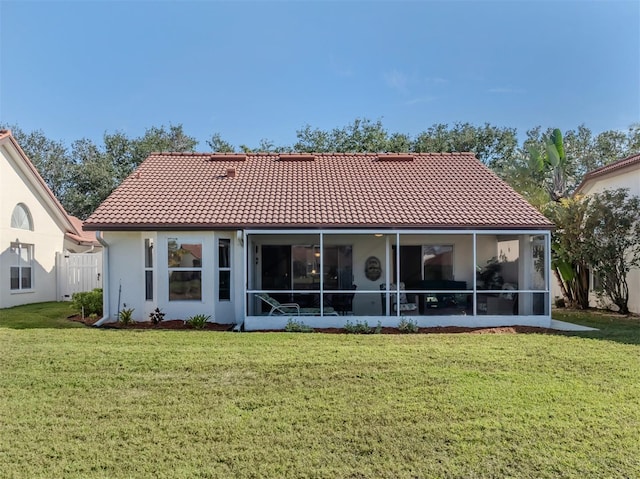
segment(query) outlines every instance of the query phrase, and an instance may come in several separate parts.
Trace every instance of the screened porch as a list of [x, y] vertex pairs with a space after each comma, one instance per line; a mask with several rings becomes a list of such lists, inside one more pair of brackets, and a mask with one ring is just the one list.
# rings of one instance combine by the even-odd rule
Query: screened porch
[[246, 231], [246, 329], [275, 329], [284, 327], [290, 318], [315, 327], [342, 327], [346, 321], [393, 326], [407, 315], [420, 326], [546, 325], [550, 320], [549, 271], [549, 231], [361, 231], [267, 231]]

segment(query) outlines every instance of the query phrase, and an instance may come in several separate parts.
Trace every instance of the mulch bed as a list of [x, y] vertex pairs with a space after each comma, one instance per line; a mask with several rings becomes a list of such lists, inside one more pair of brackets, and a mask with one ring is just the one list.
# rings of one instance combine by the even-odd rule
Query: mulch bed
[[[158, 329], [181, 330], [190, 330], [195, 329], [182, 320], [164, 320], [156, 325], [149, 321], [141, 322], [134, 322], [128, 325], [123, 325], [118, 322], [107, 323], [100, 328], [113, 329]], [[231, 331], [235, 325], [233, 324], [223, 324], [207, 322], [202, 330], [217, 331]], [[80, 322], [88, 326], [91, 326], [101, 318], [89, 318], [87, 317], [83, 319], [80, 315], [68, 317], [69, 320]]]
[[[526, 326], [488, 327], [480, 327], [476, 328], [468, 327], [458, 327], [450, 326], [448, 327], [437, 327], [419, 328], [417, 334], [446, 334], [459, 333], [482, 334], [561, 334], [562, 332], [555, 330], [546, 328]], [[181, 320], [166, 320], [156, 325], [151, 322], [136, 322], [132, 324], [124, 326], [116, 322], [103, 325], [102, 328], [119, 329], [157, 329], [180, 330], [188, 330], [195, 329]], [[208, 322], [202, 330], [215, 331], [231, 331], [235, 325], [214, 323]], [[88, 326], [93, 325], [99, 318], [83, 318], [79, 315], [68, 317], [69, 320], [80, 322]], [[330, 334], [346, 334], [343, 328], [314, 328], [314, 332]], [[387, 327], [381, 327], [381, 334], [403, 334], [397, 328]], [[264, 330], [260, 332], [284, 332], [281, 330]]]

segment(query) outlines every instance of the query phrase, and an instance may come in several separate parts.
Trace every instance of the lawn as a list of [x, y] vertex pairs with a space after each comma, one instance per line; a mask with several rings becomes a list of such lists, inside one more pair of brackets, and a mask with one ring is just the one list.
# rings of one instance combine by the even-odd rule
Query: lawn
[[601, 327], [601, 331], [567, 335], [520, 334], [346, 335], [135, 330], [57, 329], [69, 309], [52, 304], [29, 307], [39, 328], [23, 329], [25, 320], [13, 320], [16, 310], [0, 310], [0, 477], [130, 478], [301, 477], [355, 478], [474, 477], [640, 477], [640, 326], [637, 320], [582, 313], [566, 313], [553, 317]]

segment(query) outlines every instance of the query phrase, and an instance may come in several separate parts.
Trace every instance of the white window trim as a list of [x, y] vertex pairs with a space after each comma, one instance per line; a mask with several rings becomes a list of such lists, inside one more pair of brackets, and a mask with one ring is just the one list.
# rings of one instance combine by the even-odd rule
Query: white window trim
[[[11, 263], [9, 271], [9, 278], [11, 281], [11, 269], [17, 267], [19, 272], [18, 274], [19, 286], [16, 290], [12, 288], [10, 283], [10, 294], [18, 294], [31, 293], [35, 292], [35, 286], [34, 269], [33, 265], [34, 261], [34, 250], [35, 248], [33, 244], [18, 242], [12, 242], [10, 248], [18, 248], [18, 265], [12, 264]], [[30, 268], [31, 275], [31, 288], [22, 288], [22, 269], [26, 267]], [[29, 254], [28, 266], [22, 265], [21, 255], [20, 251], [26, 247]]]
[[[155, 253], [156, 251], [155, 242], [154, 238], [150, 237], [143, 237], [143, 252], [144, 264], [143, 262], [145, 293], [145, 302], [151, 302], [155, 301], [156, 275], [154, 267], [156, 263]], [[151, 280], [152, 284], [151, 291], [151, 299], [147, 298], [146, 289], [146, 276], [148, 272], [151, 272]], [[147, 267], [147, 256], [148, 258], [147, 243], [151, 249], [150, 259], [151, 265]]]
[[[228, 267], [221, 267], [219, 263], [219, 252], [218, 255], [218, 274], [216, 280], [216, 285], [217, 297], [218, 301], [223, 302], [231, 302], [233, 295], [233, 285], [232, 270], [231, 266], [232, 262], [232, 254], [231, 250], [232, 246], [232, 241], [228, 238], [218, 238], [217, 242], [218, 250], [220, 249], [220, 242], [223, 240], [228, 241], [228, 252], [229, 256]], [[220, 296], [220, 273], [229, 271], [229, 298], [221, 299]]]
[[[11, 227], [15, 229], [19, 229], [27, 231], [34, 231], [34, 227], [33, 218], [29, 209], [25, 204], [20, 202], [21, 203], [17, 203], [12, 211], [11, 218]], [[20, 211], [23, 213], [28, 223], [26, 228], [21, 225], [13, 224], [16, 219], [16, 213]]]
[[[175, 303], [184, 302], [188, 303], [205, 302], [205, 293], [202, 282], [205, 274], [204, 265], [204, 242], [202, 238], [185, 239], [184, 237], [178, 236], [171, 236], [166, 238], [167, 252], [168, 254], [168, 245], [171, 240], [175, 240], [178, 244], [190, 242], [187, 244], [198, 244], [201, 246], [203, 258], [200, 258], [200, 267], [188, 267], [184, 266], [174, 267], [169, 266], [168, 261], [168, 256], [165, 258], [167, 270], [167, 291], [166, 289], [167, 296], [166, 298], [168, 303]], [[200, 299], [171, 299], [171, 294], [170, 290], [171, 286], [170, 276], [172, 272], [200, 272], [201, 283], [200, 284]]]

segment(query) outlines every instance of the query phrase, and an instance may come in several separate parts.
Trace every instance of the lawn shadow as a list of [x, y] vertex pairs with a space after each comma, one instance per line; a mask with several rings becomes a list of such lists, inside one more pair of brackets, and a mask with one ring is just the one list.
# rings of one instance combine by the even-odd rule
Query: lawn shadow
[[559, 332], [563, 335], [588, 339], [597, 339], [617, 342], [624, 344], [640, 345], [640, 316], [636, 315], [621, 315], [610, 311], [592, 310], [580, 310], [558, 309], [553, 311], [552, 317], [555, 319], [598, 329], [594, 331], [565, 331]]

